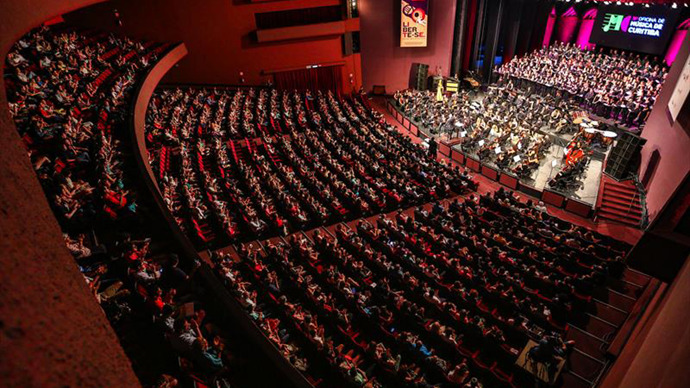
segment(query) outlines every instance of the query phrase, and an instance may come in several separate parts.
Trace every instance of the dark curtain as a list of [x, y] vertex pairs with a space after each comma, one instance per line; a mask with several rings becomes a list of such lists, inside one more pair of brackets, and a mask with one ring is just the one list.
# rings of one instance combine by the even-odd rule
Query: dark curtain
[[342, 66], [329, 66], [307, 69], [302, 69], [290, 71], [278, 72], [274, 74], [276, 88], [283, 90], [297, 90], [299, 91], [312, 90], [332, 91], [337, 94], [340, 94], [342, 81]]

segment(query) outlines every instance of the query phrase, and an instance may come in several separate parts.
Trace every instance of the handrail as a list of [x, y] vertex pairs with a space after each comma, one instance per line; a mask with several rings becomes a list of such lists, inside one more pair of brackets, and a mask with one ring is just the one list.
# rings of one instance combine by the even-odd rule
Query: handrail
[[648, 226], [649, 222], [649, 217], [648, 210], [646, 204], [646, 191], [639, 178], [637, 174], [633, 174], [633, 183], [635, 184], [638, 193], [640, 197], [640, 204], [642, 212], [640, 222], [640, 228], [644, 230]]
[[186, 234], [182, 232], [179, 226], [167, 208], [148, 160], [145, 138], [145, 127], [146, 111], [153, 93], [162, 77], [182, 58], [188, 53], [184, 43], [179, 43], [164, 54], [154, 66], [150, 68], [143, 81], [139, 83], [135, 92], [131, 107], [131, 118], [129, 127], [131, 146], [142, 183], [156, 207], [152, 211], [157, 214], [172, 236], [180, 251], [180, 260], [184, 263], [200, 262], [201, 266], [197, 272], [201, 281], [207, 289], [214, 291], [214, 304], [220, 307], [220, 312], [227, 312], [226, 316], [242, 329], [249, 338], [276, 367], [283, 378], [293, 386], [297, 388], [314, 388], [304, 375], [293, 366], [250, 318], [220, 280], [215, 272], [208, 264], [203, 261]]
[[179, 60], [185, 56], [188, 52], [184, 43], [179, 43], [164, 53], [154, 66], [150, 68], [145, 76], [144, 80], [140, 82], [134, 94], [135, 98], [132, 99], [130, 132], [133, 149], [136, 162], [139, 168], [146, 172], [143, 176], [145, 185], [152, 184], [155, 190], [159, 197], [161, 193], [156, 180], [151, 178], [154, 176], [148, 160], [145, 137], [145, 131], [146, 113], [149, 102], [157, 85], [160, 80]]

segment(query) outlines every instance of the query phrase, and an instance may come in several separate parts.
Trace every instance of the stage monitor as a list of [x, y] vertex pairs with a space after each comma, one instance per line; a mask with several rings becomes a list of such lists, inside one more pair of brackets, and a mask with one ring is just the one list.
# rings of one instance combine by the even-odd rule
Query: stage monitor
[[641, 4], [633, 5], [607, 5], [601, 4], [598, 8], [595, 23], [591, 35], [590, 42], [601, 46], [656, 55], [662, 55], [667, 47], [668, 42], [676, 27], [676, 23], [680, 13], [680, 9], [675, 9], [662, 5], [654, 5], [647, 7]]

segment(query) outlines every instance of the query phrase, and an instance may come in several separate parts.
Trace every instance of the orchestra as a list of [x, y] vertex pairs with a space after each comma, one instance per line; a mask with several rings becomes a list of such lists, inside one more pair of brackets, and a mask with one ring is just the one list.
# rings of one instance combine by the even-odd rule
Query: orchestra
[[[399, 91], [394, 94], [395, 105], [409, 118], [435, 135], [445, 133], [450, 138], [461, 138], [460, 147], [466, 153], [474, 155], [484, 164], [493, 164], [502, 171], [511, 173], [522, 179], [534, 179], [534, 172], [542, 166], [545, 158], [553, 152], [552, 145], [554, 137], [568, 142], [564, 148], [560, 171], [548, 182], [551, 187], [563, 190], [577, 188], [595, 147], [604, 153], [613, 143], [617, 133], [598, 129], [599, 122], [591, 120], [588, 113], [579, 107], [575, 102], [550, 95], [542, 95], [518, 88], [510, 80], [500, 85], [491, 85], [483, 96], [474, 98], [463, 92], [444, 95], [440, 102], [434, 92], [410, 90]], [[553, 167], [559, 162], [554, 162]]]

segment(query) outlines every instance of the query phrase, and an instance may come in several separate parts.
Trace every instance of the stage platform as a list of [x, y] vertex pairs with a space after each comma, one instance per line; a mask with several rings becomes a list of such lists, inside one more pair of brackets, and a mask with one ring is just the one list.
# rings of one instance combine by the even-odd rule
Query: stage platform
[[438, 141], [440, 154], [470, 169], [504, 185], [512, 189], [521, 191], [554, 206], [562, 208], [577, 215], [587, 218], [591, 217], [597, 202], [603, 172], [604, 162], [611, 148], [607, 150], [595, 150], [591, 156], [585, 171], [580, 178], [578, 186], [565, 192], [551, 189], [548, 185], [549, 180], [555, 176], [562, 168], [564, 149], [572, 139], [573, 135], [555, 133], [552, 128], [544, 127], [538, 131], [552, 138], [552, 143], [549, 150], [540, 162], [539, 167], [533, 171], [530, 176], [522, 179], [512, 173], [502, 170], [492, 163], [479, 160], [477, 156], [462, 149], [462, 139], [450, 136], [446, 133], [434, 133], [430, 130], [404, 116], [395, 106], [392, 100], [388, 99], [387, 108], [400, 124], [414, 135], [423, 139], [433, 137]]
[[[535, 169], [529, 177], [520, 179], [512, 174], [501, 171], [496, 166], [491, 163], [483, 163], [489, 168], [495, 169], [499, 173], [513, 176], [515, 180], [518, 179], [520, 185], [529, 188], [531, 195], [535, 191], [543, 192], [550, 189], [548, 182], [560, 171], [563, 166], [564, 147], [555, 143], [550, 146], [543, 159], [540, 162], [539, 167]], [[566, 197], [579, 201], [593, 208], [597, 202], [597, 198], [599, 191], [599, 186], [603, 172], [603, 159], [599, 159], [591, 158], [585, 170], [580, 179], [580, 186], [572, 191], [560, 193]], [[452, 151], [465, 154], [465, 158], [479, 159], [475, 156], [464, 152], [460, 143], [452, 147]], [[482, 173], [482, 170], [474, 171]], [[511, 188], [519, 189], [517, 186]]]
[[[564, 147], [558, 144], [553, 143], [540, 163], [538, 168], [534, 170], [528, 178], [521, 179], [520, 182], [541, 191], [549, 188], [548, 183], [552, 178], [556, 176], [563, 166], [564, 154]], [[596, 205], [598, 192], [603, 170], [603, 159], [600, 159], [592, 157], [589, 162], [580, 180], [580, 186], [576, 189], [565, 193], [569, 198], [573, 198], [579, 200], [592, 206]], [[460, 144], [454, 147], [460, 147]]]

